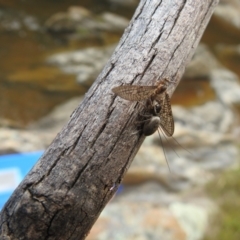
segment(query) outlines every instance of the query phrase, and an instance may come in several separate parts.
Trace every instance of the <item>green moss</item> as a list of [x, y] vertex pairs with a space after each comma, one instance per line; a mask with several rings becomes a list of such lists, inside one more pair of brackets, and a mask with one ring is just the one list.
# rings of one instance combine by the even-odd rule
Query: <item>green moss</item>
[[219, 207], [219, 212], [215, 219], [213, 219], [211, 224], [209, 227], [209, 234], [204, 240], [240, 240], [240, 169], [234, 171], [233, 170], [221, 175], [218, 179], [210, 183], [207, 187], [207, 191], [214, 200]]

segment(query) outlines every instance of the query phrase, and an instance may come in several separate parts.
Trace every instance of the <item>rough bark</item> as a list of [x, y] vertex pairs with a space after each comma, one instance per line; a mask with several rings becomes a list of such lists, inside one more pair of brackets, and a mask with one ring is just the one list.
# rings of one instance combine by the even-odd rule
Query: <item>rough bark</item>
[[144, 107], [137, 103], [130, 102], [117, 97], [111, 91], [112, 87], [122, 84], [130, 83], [146, 85], [153, 85], [156, 79], [168, 76], [175, 81], [168, 89], [170, 96], [179, 82], [186, 65], [192, 56], [197, 45], [218, 1], [219, 0], [142, 0], [112, 57], [86, 95], [83, 102], [73, 113], [68, 123], [56, 137], [39, 161], [29, 173], [13, 194], [2, 210], [0, 220], [0, 239], [18, 240], [23, 239], [55, 239], [60, 240], [71, 239], [84, 239], [104, 207], [116, 191], [123, 177], [144, 139], [142, 133], [137, 131], [136, 121], [139, 111]]

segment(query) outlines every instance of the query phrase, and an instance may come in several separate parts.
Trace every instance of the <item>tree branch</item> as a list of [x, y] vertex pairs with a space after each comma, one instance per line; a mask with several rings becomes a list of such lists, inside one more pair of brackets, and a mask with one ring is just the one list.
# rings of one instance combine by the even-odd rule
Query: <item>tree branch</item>
[[173, 81], [167, 91], [171, 95], [178, 84], [186, 66], [194, 52], [212, 14], [218, 0], [175, 0], [171, 1], [163, 0], [142, 0], [139, 5], [132, 19], [112, 57], [86, 95], [82, 103], [73, 113], [68, 123], [57, 136], [38, 162], [15, 191], [1, 212], [0, 223], [1, 228], [0, 239], [19, 239], [84, 239], [104, 207], [116, 191], [122, 179], [143, 141], [144, 137], [136, 124], [139, 111], [144, 107], [137, 103], [124, 100], [118, 97], [111, 91], [112, 87], [128, 83], [147, 85], [154, 85], [156, 80], [169, 76]]

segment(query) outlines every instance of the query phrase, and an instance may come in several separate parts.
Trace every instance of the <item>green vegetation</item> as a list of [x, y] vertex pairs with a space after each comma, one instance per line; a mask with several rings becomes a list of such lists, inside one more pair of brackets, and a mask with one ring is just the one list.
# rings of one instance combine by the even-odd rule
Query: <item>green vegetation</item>
[[209, 225], [209, 232], [208, 236], [206, 236], [204, 240], [240, 240], [240, 169], [236, 170], [231, 170], [226, 173], [221, 175], [218, 179], [212, 182], [207, 186], [207, 190], [209, 194], [217, 203], [216, 203], [219, 207], [219, 212], [217, 216], [212, 221]]

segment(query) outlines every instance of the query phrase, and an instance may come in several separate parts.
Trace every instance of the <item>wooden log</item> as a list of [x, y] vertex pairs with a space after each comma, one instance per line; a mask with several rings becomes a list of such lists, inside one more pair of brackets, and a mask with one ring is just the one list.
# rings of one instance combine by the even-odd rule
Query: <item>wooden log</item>
[[0, 240], [38, 239], [65, 240], [84, 239], [97, 219], [102, 210], [116, 191], [144, 139], [143, 135], [136, 124], [139, 112], [144, 106], [140, 104], [124, 100], [118, 97], [110, 90], [114, 87], [123, 84], [129, 84], [154, 85], [156, 80], [169, 76], [173, 81], [167, 90], [170, 96], [174, 92], [187, 64], [191, 58], [208, 23], [218, 0], [141, 0], [133, 17], [110, 60], [87, 93], [83, 101], [73, 113], [69, 121], [57, 136], [34, 167], [20, 184], [2, 210], [0, 218]]

